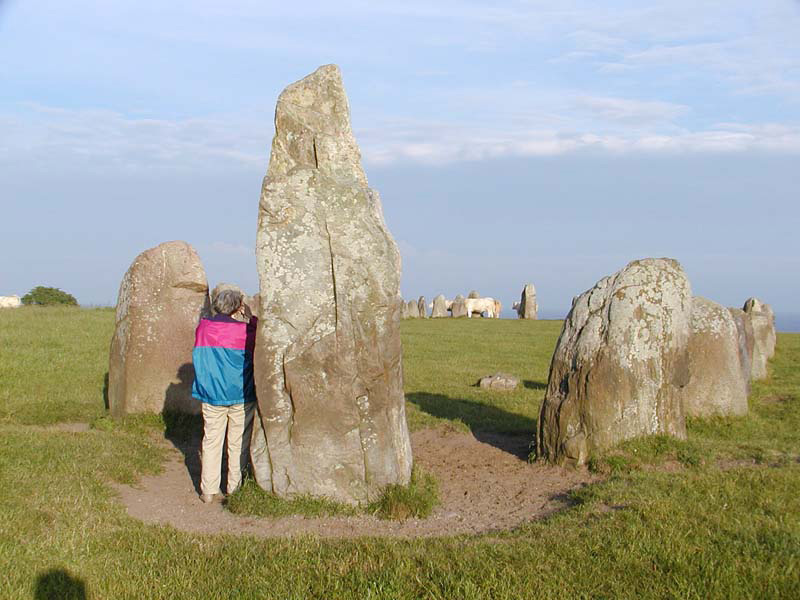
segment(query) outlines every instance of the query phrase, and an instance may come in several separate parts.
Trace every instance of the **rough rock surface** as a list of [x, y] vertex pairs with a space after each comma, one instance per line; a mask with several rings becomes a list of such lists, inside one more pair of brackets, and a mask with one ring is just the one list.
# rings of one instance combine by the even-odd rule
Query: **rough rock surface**
[[510, 391], [516, 389], [519, 383], [519, 379], [512, 375], [504, 373], [496, 373], [496, 374], [484, 377], [479, 380], [479, 386], [482, 388], [503, 391]]
[[481, 297], [479, 293], [475, 290], [471, 290], [473, 291], [470, 291], [467, 297], [469, 299], [477, 299]]
[[387, 484], [406, 484], [410, 478], [412, 458], [404, 401], [399, 323], [402, 300], [399, 295], [400, 253], [384, 221], [379, 195], [368, 186], [350, 124], [348, 102], [337, 66], [327, 65], [286, 88], [278, 99], [271, 156], [260, 199], [256, 254], [260, 280], [261, 308], [255, 360], [255, 374], [259, 409], [254, 428], [251, 452], [256, 480], [260, 486], [281, 496], [309, 494], [360, 504], [376, 497]]
[[523, 319], [537, 319], [538, 307], [535, 286], [531, 283], [527, 283], [522, 290], [520, 301], [517, 310], [518, 318]]
[[595, 450], [603, 450], [621, 441], [647, 434], [668, 434], [682, 438], [686, 437], [683, 390], [689, 379], [688, 343], [690, 334], [691, 298], [690, 284], [678, 262], [670, 259], [645, 259], [632, 262], [619, 272], [603, 279], [576, 299], [562, 329], [551, 364], [548, 385], [539, 420], [538, 454], [553, 463], [583, 464]]
[[415, 319], [420, 317], [419, 310], [417, 302], [410, 300], [406, 305], [407, 318]]
[[752, 379], [752, 368], [754, 344], [754, 335], [752, 322], [748, 315], [741, 309], [735, 308], [728, 309], [737, 328], [737, 337], [739, 360], [743, 375], [747, 383], [747, 390], [748, 394], [750, 390], [750, 383]]
[[200, 412], [200, 402], [191, 397], [191, 386], [193, 381], [192, 352], [196, 327], [201, 316], [209, 312], [208, 289], [205, 271], [195, 250], [186, 241], [165, 242], [138, 255], [124, 276], [120, 285], [116, 309], [115, 328], [110, 348], [108, 395], [110, 412], [116, 416], [132, 413], [159, 413], [164, 410], [196, 414]]
[[418, 307], [418, 316], [421, 318], [427, 318], [427, 312], [426, 301], [424, 296], [420, 296], [417, 303]]
[[465, 302], [465, 298], [460, 294], [454, 298], [451, 309], [451, 317], [467, 317], [467, 311]]
[[774, 316], [771, 306], [755, 298], [750, 298], [745, 303], [743, 309], [745, 313], [749, 318], [752, 324], [754, 336], [754, 346], [753, 350], [751, 376], [753, 380], [765, 379], [768, 375], [767, 362], [774, 355], [776, 343], [776, 334]]
[[739, 347], [739, 335], [735, 321], [728, 309], [707, 299], [695, 296], [692, 301], [691, 334], [689, 341], [690, 371], [690, 379], [685, 389], [685, 407], [687, 416], [740, 415], [746, 414], [748, 410], [747, 394], [748, 390], [748, 380], [740, 362]]
[[446, 299], [444, 295], [441, 294], [436, 296], [433, 300], [432, 312], [431, 313], [431, 318], [441, 318], [449, 316], [446, 306]]

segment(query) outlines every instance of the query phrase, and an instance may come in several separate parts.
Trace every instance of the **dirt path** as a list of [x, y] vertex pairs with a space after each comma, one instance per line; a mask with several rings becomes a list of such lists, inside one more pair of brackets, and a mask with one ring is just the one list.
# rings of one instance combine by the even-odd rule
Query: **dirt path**
[[286, 537], [309, 535], [325, 538], [349, 538], [365, 536], [428, 537], [480, 533], [510, 529], [558, 510], [567, 505], [566, 492], [598, 479], [584, 470], [568, 470], [527, 463], [529, 437], [489, 434], [476, 436], [442, 429], [418, 431], [411, 436], [415, 463], [435, 476], [439, 484], [441, 503], [427, 520], [410, 519], [402, 522], [384, 521], [371, 516], [307, 518], [299, 516], [277, 518], [245, 517], [232, 514], [219, 504], [206, 505], [200, 502], [196, 488], [199, 477], [198, 439], [180, 448], [172, 448], [162, 475], [144, 477], [136, 487], [115, 485], [121, 500], [130, 515], [145, 522], [169, 525], [183, 531], [202, 533]]

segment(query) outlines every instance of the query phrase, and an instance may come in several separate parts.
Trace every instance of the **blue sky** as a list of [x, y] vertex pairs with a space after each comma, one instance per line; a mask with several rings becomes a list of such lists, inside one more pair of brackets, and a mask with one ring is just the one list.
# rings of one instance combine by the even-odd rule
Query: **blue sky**
[[271, 140], [274, 103], [281, 89], [324, 63], [340, 64], [350, 98], [353, 124], [370, 182], [382, 194], [386, 218], [404, 256], [403, 294], [407, 297], [478, 290], [510, 306], [527, 280], [536, 284], [545, 314], [565, 315], [572, 297], [634, 258], [671, 255], [683, 263], [696, 293], [733, 306], [754, 294], [773, 304], [785, 328], [799, 328], [800, 266], [800, 176], [800, 2], [791, 1], [513, 2], [255, 2], [45, 1], [0, 0], [0, 230], [0, 294], [23, 293], [37, 284], [61, 286], [86, 304], [113, 304], [122, 274], [138, 252], [168, 239], [185, 239], [199, 250], [211, 282], [234, 281], [253, 291], [258, 286], [253, 253], [257, 204]]

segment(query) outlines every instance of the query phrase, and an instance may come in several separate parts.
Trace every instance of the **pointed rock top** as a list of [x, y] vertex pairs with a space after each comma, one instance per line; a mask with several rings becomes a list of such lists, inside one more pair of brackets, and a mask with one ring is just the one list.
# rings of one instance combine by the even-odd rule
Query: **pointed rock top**
[[360, 184], [366, 185], [366, 177], [361, 166], [361, 155], [351, 130], [349, 104], [343, 84], [339, 67], [335, 65], [324, 65], [309, 75], [285, 88], [278, 98], [275, 116], [275, 133], [267, 176], [272, 179], [284, 176], [294, 169], [315, 169], [338, 180], [355, 180]]

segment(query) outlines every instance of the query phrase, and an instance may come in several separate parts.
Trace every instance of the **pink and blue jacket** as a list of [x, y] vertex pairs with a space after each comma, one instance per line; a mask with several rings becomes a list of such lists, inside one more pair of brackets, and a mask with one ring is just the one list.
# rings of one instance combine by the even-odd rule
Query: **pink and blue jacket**
[[257, 320], [254, 316], [249, 323], [240, 322], [226, 315], [217, 315], [213, 317], [201, 319], [196, 331], [193, 359], [195, 377], [192, 388], [192, 395], [203, 402], [219, 406], [228, 406], [250, 402], [256, 400], [253, 376], [253, 356]]

